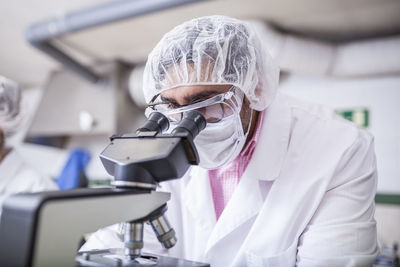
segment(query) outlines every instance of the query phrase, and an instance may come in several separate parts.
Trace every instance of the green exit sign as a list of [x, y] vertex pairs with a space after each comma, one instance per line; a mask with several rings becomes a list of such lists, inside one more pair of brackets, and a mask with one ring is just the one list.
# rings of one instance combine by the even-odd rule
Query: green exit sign
[[359, 108], [357, 109], [339, 110], [335, 111], [340, 115], [344, 117], [346, 119], [353, 122], [358, 126], [363, 128], [367, 128], [369, 125], [369, 121], [370, 113], [368, 109], [364, 108]]

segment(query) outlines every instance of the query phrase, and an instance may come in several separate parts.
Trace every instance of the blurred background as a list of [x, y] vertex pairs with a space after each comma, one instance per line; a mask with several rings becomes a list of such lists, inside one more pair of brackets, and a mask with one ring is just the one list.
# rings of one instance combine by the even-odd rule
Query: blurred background
[[25, 116], [23, 127], [8, 142], [18, 149], [26, 162], [34, 168], [56, 179], [72, 169], [78, 170], [80, 178], [87, 179], [89, 186], [100, 186], [109, 184], [110, 179], [101, 164], [98, 155], [107, 144], [109, 135], [134, 131], [144, 120], [143, 112], [145, 105], [141, 88], [143, 68], [148, 54], [165, 32], [185, 21], [199, 16], [220, 14], [251, 21], [256, 28], [264, 44], [281, 69], [280, 90], [305, 100], [329, 105], [346, 118], [374, 134], [379, 174], [376, 215], [380, 242], [390, 249], [400, 238], [400, 2], [396, 0], [291, 0], [253, 0], [249, 1], [229, 0], [204, 1], [200, 0], [132, 0], [128, 1], [92, 0], [38, 0], [34, 1], [22, 0], [8, 1], [0, 0], [0, 44], [0, 74], [18, 83], [23, 90], [23, 109]]

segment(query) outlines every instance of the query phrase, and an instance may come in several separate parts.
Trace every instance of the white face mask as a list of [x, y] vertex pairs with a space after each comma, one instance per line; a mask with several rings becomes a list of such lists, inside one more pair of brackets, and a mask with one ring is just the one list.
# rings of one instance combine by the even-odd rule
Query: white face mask
[[242, 124], [239, 113], [233, 115], [228, 117], [217, 123], [209, 123], [203, 131], [198, 135], [194, 141], [200, 158], [199, 166], [208, 169], [216, 169], [233, 160], [239, 155], [245, 143], [250, 128], [251, 118], [246, 134], [244, 134]]
[[[244, 98], [244, 93], [239, 88], [232, 86], [230, 90], [225, 93], [220, 94], [203, 101], [182, 107], [171, 109], [168, 104], [162, 103], [150, 105], [146, 112], [147, 117], [154, 111], [160, 112], [167, 116], [172, 123], [170, 128], [167, 133], [173, 130], [183, 117], [184, 112], [191, 110], [196, 110], [202, 114], [207, 119], [207, 126], [194, 140], [200, 159], [199, 165], [204, 168], [209, 169], [215, 169], [220, 167], [226, 163], [235, 159], [243, 148], [251, 125], [247, 126], [246, 134], [244, 134], [241, 120], [240, 113]], [[250, 114], [250, 122], [251, 124], [252, 113]]]

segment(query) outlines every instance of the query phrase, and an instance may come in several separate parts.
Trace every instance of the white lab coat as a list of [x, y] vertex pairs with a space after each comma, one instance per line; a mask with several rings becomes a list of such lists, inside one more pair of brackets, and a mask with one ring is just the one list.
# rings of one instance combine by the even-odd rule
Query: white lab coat
[[[215, 215], [207, 170], [195, 166], [181, 179], [163, 183], [160, 190], [171, 192], [172, 197], [168, 204], [167, 215], [177, 234], [178, 244], [167, 253], [172, 256], [209, 263], [214, 266], [371, 266], [378, 253], [374, 215], [374, 197], [377, 183], [376, 164], [372, 136], [336, 115], [332, 110], [314, 104], [304, 103], [278, 93], [274, 102], [266, 111], [262, 131], [251, 161], [241, 179], [231, 199], [217, 222]], [[97, 231], [81, 250], [123, 246], [115, 231], [117, 227], [114, 226]], [[164, 253], [151, 231], [148, 227], [145, 232], [145, 249], [157, 253]]]
[[17, 149], [12, 149], [6, 156], [0, 164], [0, 217], [1, 215], [3, 202], [9, 195], [24, 192], [35, 192], [49, 190], [58, 190], [57, 186], [51, 179], [51, 178], [41, 174], [36, 170], [26, 164], [19, 154]]

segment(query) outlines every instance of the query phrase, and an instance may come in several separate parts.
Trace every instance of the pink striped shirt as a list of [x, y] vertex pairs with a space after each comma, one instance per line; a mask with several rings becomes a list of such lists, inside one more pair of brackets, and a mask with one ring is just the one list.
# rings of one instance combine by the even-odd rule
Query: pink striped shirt
[[209, 176], [213, 199], [216, 216], [218, 220], [223, 210], [227, 204], [240, 180], [241, 177], [248, 165], [251, 159], [257, 142], [261, 131], [264, 114], [264, 111], [259, 113], [259, 114], [255, 131], [252, 137], [246, 146], [236, 158], [232, 161], [217, 169], [209, 171]]

